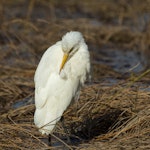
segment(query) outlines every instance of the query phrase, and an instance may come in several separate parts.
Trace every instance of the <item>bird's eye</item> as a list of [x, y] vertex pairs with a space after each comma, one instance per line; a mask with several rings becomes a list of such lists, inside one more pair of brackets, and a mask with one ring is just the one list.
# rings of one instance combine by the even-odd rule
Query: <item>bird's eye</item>
[[70, 50], [70, 53], [73, 51], [74, 47], [73, 46]]

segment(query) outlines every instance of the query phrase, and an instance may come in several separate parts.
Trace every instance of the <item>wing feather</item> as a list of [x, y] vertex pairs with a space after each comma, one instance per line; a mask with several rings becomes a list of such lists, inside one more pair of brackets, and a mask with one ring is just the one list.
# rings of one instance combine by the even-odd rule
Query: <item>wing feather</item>
[[42, 57], [36, 70], [34, 78], [35, 86], [35, 102], [36, 108], [40, 108], [44, 106], [48, 97], [48, 93], [47, 88], [48, 90], [47, 84], [48, 80], [53, 72], [58, 72], [60, 64], [59, 60], [61, 60], [62, 54], [60, 48], [61, 48], [60, 43], [61, 42], [57, 42], [56, 44], [46, 50]]

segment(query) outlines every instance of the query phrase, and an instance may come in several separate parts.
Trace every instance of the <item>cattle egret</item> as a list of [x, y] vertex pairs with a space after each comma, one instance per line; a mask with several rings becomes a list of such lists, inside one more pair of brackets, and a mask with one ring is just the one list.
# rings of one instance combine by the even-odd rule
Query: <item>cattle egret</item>
[[76, 31], [72, 31], [67, 33], [63, 36], [61, 41], [59, 41], [55, 44], [47, 49], [45, 53], [44, 53], [36, 70], [34, 78], [35, 86], [35, 104], [36, 108], [34, 116], [34, 121], [35, 125], [39, 128], [39, 131], [43, 134], [51, 134], [56, 124], [60, 119], [63, 113], [67, 108], [71, 102], [79, 93], [81, 87], [83, 86], [86, 79], [90, 72], [90, 58], [88, 48], [81, 33]]

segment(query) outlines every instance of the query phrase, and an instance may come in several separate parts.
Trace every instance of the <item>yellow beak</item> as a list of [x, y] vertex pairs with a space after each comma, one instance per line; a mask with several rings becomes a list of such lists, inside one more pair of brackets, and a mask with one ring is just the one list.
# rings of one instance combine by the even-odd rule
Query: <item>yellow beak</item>
[[60, 68], [59, 74], [60, 73], [64, 66], [67, 60], [69, 55], [66, 53], [64, 53], [62, 61]]

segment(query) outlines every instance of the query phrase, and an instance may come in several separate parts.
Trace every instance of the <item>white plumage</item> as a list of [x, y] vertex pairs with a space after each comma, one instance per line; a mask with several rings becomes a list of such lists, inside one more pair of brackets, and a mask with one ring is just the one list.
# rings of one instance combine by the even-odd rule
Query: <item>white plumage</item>
[[54, 45], [47, 49], [42, 57], [35, 73], [34, 82], [35, 80], [35, 104], [36, 108], [34, 116], [34, 121], [35, 125], [39, 128], [39, 131], [43, 134], [50, 134], [54, 128], [56, 123], [59, 121], [63, 113], [69, 105], [73, 99], [79, 91], [81, 86], [83, 86], [87, 76], [90, 71], [90, 63], [89, 52], [86, 44], [85, 43], [81, 33], [75, 31], [71, 31], [62, 37], [62, 40], [58, 42]]

